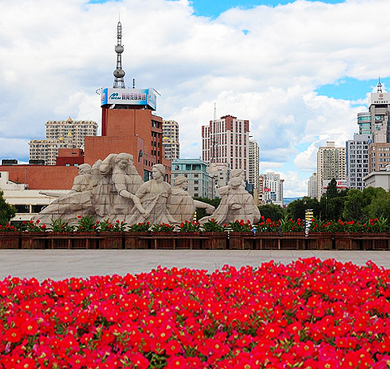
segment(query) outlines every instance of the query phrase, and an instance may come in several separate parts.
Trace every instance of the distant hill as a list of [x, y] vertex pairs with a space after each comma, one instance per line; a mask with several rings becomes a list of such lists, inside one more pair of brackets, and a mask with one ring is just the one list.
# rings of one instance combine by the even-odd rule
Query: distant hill
[[302, 197], [294, 197], [292, 198], [283, 198], [283, 203], [284, 205], [288, 205], [291, 202], [298, 199], [302, 199]]

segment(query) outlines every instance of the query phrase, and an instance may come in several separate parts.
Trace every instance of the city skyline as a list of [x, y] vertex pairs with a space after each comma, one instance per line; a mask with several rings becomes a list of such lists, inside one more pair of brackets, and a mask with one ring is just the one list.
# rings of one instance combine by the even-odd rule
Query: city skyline
[[143, 0], [58, 2], [53, 11], [38, 0], [32, 2], [17, 0], [10, 3], [0, 2], [0, 84], [0, 158], [28, 161], [28, 141], [44, 138], [45, 123], [50, 120], [93, 120], [101, 123], [100, 96], [94, 91], [112, 85], [115, 60], [116, 25], [119, 15], [123, 26], [123, 65], [126, 87], [131, 87], [135, 77], [137, 88], [154, 87], [159, 93], [156, 114], [167, 120], [176, 120], [180, 126], [181, 158], [201, 157], [201, 126], [214, 119], [214, 104], [217, 112], [216, 119], [228, 114], [250, 121], [250, 133], [260, 146], [260, 172], [273, 171], [284, 179], [284, 193], [286, 197], [307, 196], [307, 180], [316, 169], [316, 151], [328, 141], [335, 141], [337, 146], [343, 146], [357, 132], [356, 113], [367, 110], [367, 95], [375, 90], [379, 76], [385, 90], [390, 85], [389, 58], [385, 51], [390, 35], [386, 17], [390, 4], [387, 0], [360, 0], [312, 2], [308, 1], [217, 1], [153, 0], [146, 10]]

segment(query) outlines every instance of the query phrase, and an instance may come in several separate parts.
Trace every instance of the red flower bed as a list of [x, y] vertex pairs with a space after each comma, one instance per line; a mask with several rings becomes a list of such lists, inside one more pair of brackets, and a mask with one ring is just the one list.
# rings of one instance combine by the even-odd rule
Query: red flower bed
[[151, 272], [138, 275], [92, 277], [88, 279], [72, 278], [61, 281], [9, 278], [0, 282], [0, 368], [238, 368], [242, 369], [267, 368], [388, 368], [390, 364], [390, 271], [369, 263], [363, 267], [331, 260], [321, 261], [315, 258], [296, 261], [287, 265], [271, 262], [262, 264], [259, 268], [244, 267], [239, 270], [229, 266], [210, 274], [203, 270], [159, 268]]

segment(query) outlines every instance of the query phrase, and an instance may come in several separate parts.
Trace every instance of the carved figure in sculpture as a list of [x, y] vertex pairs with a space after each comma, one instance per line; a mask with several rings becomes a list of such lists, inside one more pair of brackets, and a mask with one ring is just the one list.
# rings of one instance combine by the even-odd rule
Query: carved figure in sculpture
[[170, 200], [168, 204], [168, 208], [169, 212], [178, 223], [181, 223], [185, 221], [192, 221], [195, 213], [196, 208], [202, 208], [206, 209], [207, 214], [211, 214], [215, 209], [215, 207], [209, 204], [193, 199], [187, 191], [188, 186], [188, 182], [186, 176], [177, 176], [171, 189], [171, 195]]
[[[147, 217], [146, 211], [142, 206], [139, 198], [135, 196], [137, 189], [144, 183], [133, 164], [133, 158], [132, 154], [122, 153], [108, 160], [111, 163], [114, 159], [114, 167], [112, 170], [112, 175], [111, 179], [114, 193], [110, 214], [110, 221], [119, 220], [129, 222], [135, 210], [144, 216]], [[106, 166], [100, 169], [102, 170], [107, 171]]]
[[[70, 224], [76, 224], [77, 216], [94, 215], [95, 210], [91, 200], [92, 189], [93, 183], [91, 173], [91, 166], [85, 162], [78, 167], [78, 174], [74, 179], [72, 189], [66, 194], [60, 196], [33, 218], [33, 220], [39, 219], [42, 224], [51, 224], [52, 220], [58, 219], [60, 218]], [[51, 193], [45, 193], [49, 195]]]
[[255, 204], [252, 196], [245, 190], [244, 181], [242, 176], [244, 171], [240, 169], [231, 170], [231, 179], [228, 185], [219, 188], [219, 191], [221, 198], [220, 204], [211, 216], [202, 218], [199, 222], [203, 223], [207, 222], [209, 219], [214, 218], [218, 224], [222, 225], [242, 219], [254, 223], [258, 222], [260, 219], [260, 212]]
[[95, 208], [96, 220], [101, 220], [106, 219], [109, 214], [111, 214], [113, 201], [114, 196], [112, 188], [113, 185], [111, 175], [114, 164], [113, 159], [116, 155], [111, 153], [104, 161], [100, 160], [100, 159], [96, 161], [92, 167], [92, 180], [93, 184], [92, 195], [92, 202]]
[[229, 183], [230, 188], [227, 197], [227, 201], [229, 210], [225, 219], [225, 223], [233, 222], [236, 220], [241, 220], [250, 221], [253, 225], [253, 223], [257, 223], [260, 219], [260, 213], [258, 207], [254, 203], [253, 197], [246, 190], [242, 188], [242, 183], [240, 178], [237, 177], [232, 179]]
[[176, 224], [177, 222], [168, 211], [167, 205], [170, 201], [171, 193], [171, 186], [164, 181], [165, 169], [162, 164], [155, 164], [152, 168], [152, 179], [146, 182], [139, 187], [135, 195], [140, 200], [142, 207], [145, 211], [145, 214], [140, 211], [136, 211], [130, 219], [129, 222], [131, 224], [148, 221], [152, 224], [162, 224], [160, 223]]

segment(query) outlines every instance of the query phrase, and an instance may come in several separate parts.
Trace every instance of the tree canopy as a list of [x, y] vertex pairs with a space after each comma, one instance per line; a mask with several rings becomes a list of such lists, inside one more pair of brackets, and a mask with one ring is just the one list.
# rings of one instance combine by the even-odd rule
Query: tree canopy
[[16, 209], [12, 206], [8, 204], [5, 200], [3, 196], [4, 192], [0, 191], [0, 224], [4, 225], [9, 222], [11, 218], [15, 216], [16, 212]]

